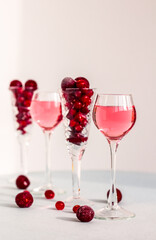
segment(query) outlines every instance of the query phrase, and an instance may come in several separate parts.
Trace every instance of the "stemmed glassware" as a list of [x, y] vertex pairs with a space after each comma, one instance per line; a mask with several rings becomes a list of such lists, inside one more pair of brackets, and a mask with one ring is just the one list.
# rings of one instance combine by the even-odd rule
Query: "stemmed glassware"
[[116, 181], [116, 154], [118, 146], [122, 138], [131, 130], [135, 123], [136, 119], [136, 111], [133, 102], [132, 95], [114, 94], [99, 94], [96, 99], [93, 111], [93, 119], [96, 126], [104, 135], [109, 143], [111, 156], [111, 186], [107, 206], [101, 209], [96, 212], [95, 217], [101, 219], [119, 219], [130, 218], [135, 216], [135, 214], [128, 211], [122, 208], [117, 204]]
[[45, 137], [46, 149], [46, 163], [45, 180], [45, 184], [34, 189], [34, 192], [43, 194], [45, 190], [50, 189], [54, 191], [59, 194], [63, 193], [63, 190], [59, 189], [56, 188], [53, 184], [51, 174], [51, 163], [50, 148], [51, 136], [53, 131], [58, 125], [61, 122], [62, 118], [62, 111], [60, 99], [59, 94], [57, 93], [52, 92], [48, 91], [36, 91], [34, 94], [31, 105], [31, 114], [33, 119], [40, 127], [43, 131]]
[[[14, 123], [16, 131], [17, 138], [20, 146], [20, 170], [18, 174], [22, 174], [26, 175], [28, 173], [27, 169], [28, 151], [30, 141], [32, 126], [32, 119], [30, 113], [30, 106], [33, 93], [37, 88], [37, 83], [33, 80], [29, 80], [25, 83], [24, 87], [21, 82], [18, 80], [13, 80], [10, 84], [9, 91], [10, 89], [11, 95], [11, 101], [13, 113]], [[9, 181], [13, 181], [16, 179], [12, 179]]]
[[72, 178], [73, 196], [68, 198], [65, 202], [66, 202], [66, 206], [82, 205], [87, 204], [92, 204], [92, 202], [87, 199], [80, 197], [80, 182], [81, 164], [81, 160], [86, 148], [87, 143], [88, 139], [93, 103], [95, 95], [95, 89], [84, 88], [78, 89], [80, 88], [67, 88], [64, 90], [60, 90], [60, 92], [62, 103], [63, 114], [64, 118], [65, 136], [67, 148], [72, 161]]

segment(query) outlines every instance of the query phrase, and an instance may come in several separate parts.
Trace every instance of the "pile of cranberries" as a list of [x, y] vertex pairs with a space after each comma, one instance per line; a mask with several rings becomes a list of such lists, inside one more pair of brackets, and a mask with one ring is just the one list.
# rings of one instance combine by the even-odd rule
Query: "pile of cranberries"
[[31, 102], [33, 94], [33, 93], [37, 88], [37, 84], [34, 80], [30, 80], [26, 81], [25, 85], [23, 86], [21, 82], [18, 80], [12, 80], [10, 84], [10, 89], [12, 92], [15, 99], [15, 106], [17, 110], [16, 118], [17, 124], [18, 122], [18, 126], [17, 130], [21, 131], [22, 135], [26, 133], [26, 128], [30, 123], [31, 125], [32, 121], [29, 109]]
[[63, 96], [65, 100], [65, 105], [67, 109], [67, 113], [66, 116], [69, 121], [70, 134], [68, 138], [67, 139], [68, 141], [74, 144], [79, 145], [83, 142], [87, 141], [88, 137], [84, 134], [83, 133], [84, 128], [87, 126], [88, 122], [88, 114], [90, 111], [90, 106], [92, 101], [92, 97], [94, 93], [94, 91], [93, 90], [89, 88], [89, 82], [86, 78], [82, 77], [79, 77], [75, 79], [69, 78], [71, 77], [67, 77], [62, 80], [61, 87], [63, 92]]

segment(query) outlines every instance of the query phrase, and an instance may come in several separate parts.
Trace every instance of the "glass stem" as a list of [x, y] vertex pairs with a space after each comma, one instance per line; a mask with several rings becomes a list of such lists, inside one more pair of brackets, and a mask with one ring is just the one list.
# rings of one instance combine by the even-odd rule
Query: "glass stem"
[[28, 155], [28, 151], [29, 143], [30, 142], [26, 141], [25, 136], [21, 136], [19, 137], [20, 153], [20, 169], [21, 173], [25, 174], [26, 176], [28, 172], [27, 169]]
[[116, 209], [118, 206], [117, 201], [116, 184], [116, 154], [119, 142], [115, 140], [110, 141], [108, 140], [110, 148], [111, 160], [111, 185], [108, 201], [108, 207], [112, 209]]
[[78, 149], [78, 152], [76, 149], [72, 149], [71, 155], [72, 163], [72, 177], [73, 193], [73, 198], [80, 198], [80, 182], [81, 166], [81, 159], [83, 155], [84, 151], [83, 147], [82, 149]]
[[50, 184], [52, 183], [51, 180], [51, 159], [50, 148], [51, 138], [52, 132], [50, 131], [45, 130], [44, 132], [45, 138], [45, 143], [46, 159], [46, 165], [45, 174], [45, 178], [46, 184]]

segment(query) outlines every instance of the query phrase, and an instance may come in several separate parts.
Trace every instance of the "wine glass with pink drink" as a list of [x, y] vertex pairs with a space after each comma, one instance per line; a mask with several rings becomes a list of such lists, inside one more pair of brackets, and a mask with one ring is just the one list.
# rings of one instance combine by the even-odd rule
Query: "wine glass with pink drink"
[[33, 120], [39, 125], [43, 132], [45, 137], [46, 149], [46, 165], [45, 178], [45, 182], [43, 186], [40, 186], [34, 189], [34, 192], [44, 193], [44, 191], [48, 189], [52, 189], [55, 193], [63, 193], [63, 190], [59, 189], [56, 188], [53, 184], [51, 176], [51, 161], [50, 148], [51, 136], [53, 131], [60, 123], [62, 119], [62, 112], [60, 98], [58, 93], [56, 93], [48, 91], [36, 91], [34, 94], [30, 109]]
[[135, 214], [128, 211], [120, 207], [117, 203], [116, 180], [116, 154], [118, 146], [122, 138], [131, 130], [135, 123], [136, 119], [136, 112], [133, 101], [132, 95], [113, 94], [99, 94], [96, 99], [93, 111], [93, 119], [96, 126], [100, 131], [106, 138], [108, 142], [110, 147], [111, 159], [111, 186], [107, 206], [97, 211], [95, 217], [101, 219], [119, 219], [130, 218], [135, 216]]

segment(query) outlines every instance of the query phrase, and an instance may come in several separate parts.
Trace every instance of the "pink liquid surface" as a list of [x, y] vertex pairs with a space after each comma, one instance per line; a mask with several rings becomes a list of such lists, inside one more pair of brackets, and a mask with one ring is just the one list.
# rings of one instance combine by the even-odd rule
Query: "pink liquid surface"
[[43, 101], [33, 100], [31, 104], [31, 114], [34, 121], [38, 123], [39, 126], [46, 130], [51, 130], [57, 126], [62, 119], [62, 115], [61, 104], [60, 102], [50, 101]]
[[135, 107], [133, 106], [129, 107], [117, 106], [103, 106], [95, 105], [93, 113], [93, 119], [97, 127], [108, 139], [113, 140], [121, 139], [126, 133], [128, 133], [133, 126], [136, 120], [136, 114]]

